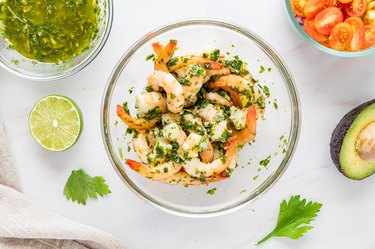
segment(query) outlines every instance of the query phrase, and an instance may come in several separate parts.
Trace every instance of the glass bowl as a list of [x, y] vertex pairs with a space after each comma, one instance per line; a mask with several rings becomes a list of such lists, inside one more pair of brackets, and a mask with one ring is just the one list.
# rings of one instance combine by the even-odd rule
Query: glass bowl
[[293, 24], [301, 36], [308, 41], [315, 47], [326, 53], [337, 56], [346, 57], [358, 57], [370, 55], [375, 53], [375, 46], [367, 49], [356, 52], [340, 51], [329, 48], [324, 46], [317, 42], [308, 35], [304, 30], [303, 25], [299, 22], [294, 13], [290, 4], [290, 0], [285, 0], [285, 2], [288, 14]]
[[10, 43], [0, 34], [0, 66], [12, 73], [21, 77], [32, 80], [46, 81], [64, 78], [78, 72], [87, 66], [99, 53], [105, 44], [111, 30], [113, 15], [113, 5], [112, 0], [96, 0], [100, 10], [99, 17], [98, 32], [95, 38], [91, 42], [86, 50], [76, 57], [71, 61], [57, 64], [58, 63], [45, 63], [30, 59], [25, 57], [10, 47]]
[[[284, 171], [289, 163], [296, 146], [300, 122], [300, 115], [297, 95], [293, 80], [284, 63], [272, 48], [253, 32], [226, 22], [213, 20], [188, 20], [162, 27], [149, 33], [134, 44], [122, 57], [111, 75], [103, 97], [101, 119], [104, 144], [111, 162], [120, 177], [132, 191], [149, 203], [171, 213], [192, 217], [213, 216], [229, 212], [237, 209], [260, 196], [263, 192], [271, 187]], [[146, 61], [146, 57], [153, 52], [151, 44], [158, 41], [165, 45], [171, 39], [176, 39], [178, 43], [178, 49], [175, 55], [198, 52], [204, 47], [211, 46], [221, 49], [222, 53], [228, 52], [232, 55], [238, 55], [245, 61], [249, 63], [249, 68], [255, 79], [259, 79], [261, 85], [265, 84], [269, 87], [270, 93], [265, 114], [265, 120], [259, 120], [256, 141], [252, 146], [247, 145], [239, 152], [239, 165], [228, 180], [207, 185], [185, 187], [181, 185], [169, 185], [149, 180], [130, 169], [123, 159], [128, 159], [140, 160], [132, 148], [131, 137], [125, 135], [126, 127], [116, 115], [116, 105], [127, 101], [131, 113], [135, 113], [135, 96], [141, 93], [146, 84], [147, 76], [153, 72], [153, 61]], [[216, 188], [215, 194], [211, 195], [207, 191]], [[266, 159], [270, 155], [271, 159], [267, 166]]]

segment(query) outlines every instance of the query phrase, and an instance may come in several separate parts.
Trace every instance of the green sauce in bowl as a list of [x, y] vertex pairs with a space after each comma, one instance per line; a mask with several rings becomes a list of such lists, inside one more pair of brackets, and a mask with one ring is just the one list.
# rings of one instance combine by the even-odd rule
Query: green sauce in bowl
[[94, 0], [6, 0], [0, 4], [0, 20], [3, 25], [2, 30], [2, 34], [10, 43], [12, 48], [27, 58], [48, 63], [58, 63], [71, 61], [89, 47], [90, 43], [95, 37], [98, 31], [98, 20], [100, 10]]

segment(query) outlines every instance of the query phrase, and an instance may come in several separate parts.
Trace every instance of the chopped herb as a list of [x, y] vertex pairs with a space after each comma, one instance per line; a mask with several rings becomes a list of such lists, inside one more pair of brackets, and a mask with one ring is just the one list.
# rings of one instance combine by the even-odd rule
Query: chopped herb
[[132, 94], [134, 90], [134, 87], [132, 87], [128, 89], [129, 94]]
[[276, 110], [278, 109], [278, 105], [276, 101], [273, 101], [273, 105]]
[[153, 92], [154, 91], [151, 86], [146, 86], [145, 89], [146, 92]]
[[153, 60], [154, 62], [155, 58], [155, 54], [151, 54], [146, 57], [146, 61]]
[[266, 166], [270, 163], [271, 157], [271, 155], [268, 156], [268, 157], [260, 161], [259, 164], [265, 167], [268, 167]]
[[144, 117], [145, 119], [149, 120], [153, 120], [157, 118], [160, 118], [162, 116], [162, 112], [159, 107], [157, 107], [153, 109], [149, 111], [148, 111]]
[[265, 107], [265, 100], [263, 96], [260, 96], [259, 98], [258, 96], [257, 103], [258, 104], [260, 108], [264, 109]]
[[240, 194], [247, 192], [247, 190], [242, 190], [241, 192], [240, 190]]
[[179, 60], [179, 58], [178, 57], [174, 57], [172, 58], [167, 62], [167, 66], [170, 67], [175, 66]]
[[209, 190], [205, 193], [209, 195], [214, 195], [217, 189], [218, 188], [214, 188]]
[[266, 97], [269, 98], [270, 96], [270, 91], [268, 87], [264, 85], [265, 86], [260, 86], [259, 84], [260, 87], [263, 91]]
[[193, 64], [195, 65], [192, 65], [189, 71], [189, 74], [193, 76], [203, 76], [205, 75], [205, 71], [203, 67], [202, 66], [198, 64]]
[[271, 67], [266, 70], [269, 72], [271, 72], [272, 68]]
[[114, 124], [114, 126], [117, 126], [119, 122], [118, 121], [117, 119]]
[[123, 152], [121, 147], [118, 147], [118, 150], [120, 158], [121, 160], [125, 159], [123, 157]]
[[170, 39], [169, 43], [177, 43], [177, 40], [173, 39]]
[[214, 61], [218, 61], [216, 60], [218, 59], [220, 54], [220, 50], [218, 49], [216, 49], [210, 53], [210, 59]]
[[255, 177], [254, 175], [253, 180], [257, 180], [259, 176], [259, 175], [256, 176]]
[[186, 86], [191, 86], [191, 82], [187, 79], [183, 78], [178, 77], [180, 78], [177, 78], [178, 81], [181, 85]]
[[260, 66], [260, 70], [259, 73], [261, 73], [265, 72], [265, 70], [264, 66]]
[[129, 108], [128, 107], [128, 103], [126, 102], [124, 102], [122, 106], [126, 113], [129, 114], [130, 114]]

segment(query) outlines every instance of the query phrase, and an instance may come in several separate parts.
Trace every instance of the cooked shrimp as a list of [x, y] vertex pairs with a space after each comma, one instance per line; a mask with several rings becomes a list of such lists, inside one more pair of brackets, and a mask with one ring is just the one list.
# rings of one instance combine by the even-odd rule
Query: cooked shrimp
[[185, 133], [181, 127], [181, 126], [174, 122], [171, 123], [163, 127], [162, 131], [163, 137], [169, 140], [169, 141], [173, 141], [177, 142], [181, 147], [187, 137], [186, 133]]
[[183, 88], [183, 90], [185, 98], [185, 107], [190, 106], [194, 104], [197, 99], [196, 96], [205, 82], [206, 72], [206, 71], [203, 67], [198, 64], [191, 64], [189, 65], [176, 70], [175, 73], [176, 73]]
[[246, 127], [243, 129], [239, 131], [234, 131], [234, 136], [236, 136], [238, 140], [238, 145], [241, 146], [242, 146], [251, 141], [255, 138], [256, 134], [256, 127], [257, 113], [255, 108], [254, 107], [250, 107], [248, 111], [246, 117]]
[[169, 72], [168, 65], [167, 67], [167, 62], [171, 59], [173, 55], [177, 45], [177, 41], [173, 40], [168, 43], [165, 47], [159, 43], [153, 43], [152, 46], [156, 56], [154, 63], [154, 69], [156, 70], [160, 70], [165, 72]]
[[202, 162], [205, 163], [211, 163], [214, 158], [214, 150], [212, 145], [210, 141], [208, 141], [207, 146], [204, 150], [199, 153]]
[[247, 92], [252, 93], [253, 91], [252, 82], [241, 77], [242, 76], [234, 75], [229, 75], [227, 76], [223, 76], [218, 79], [214, 82], [209, 84], [208, 87], [213, 88], [219, 88], [229, 93], [232, 100], [235, 106], [239, 107], [241, 109], [243, 107], [239, 93], [245, 93]]
[[[193, 133], [197, 133], [205, 137], [206, 138], [208, 138], [208, 135], [206, 131], [200, 118], [195, 116], [191, 113], [185, 113], [182, 117], [181, 123], [188, 132]], [[205, 148], [199, 153], [199, 155], [204, 163], [207, 163], [212, 161], [214, 156], [213, 147], [209, 139], [205, 139], [207, 140], [207, 144]]]
[[159, 122], [161, 118], [158, 117], [152, 120], [148, 120], [143, 118], [133, 119], [125, 110], [122, 105], [117, 105], [117, 114], [120, 119], [130, 128], [139, 131], [150, 129], [156, 126], [158, 122]]
[[159, 181], [161, 182], [173, 185], [180, 184], [184, 185], [185, 186], [193, 185], [194, 186], [203, 185], [203, 184], [207, 185], [212, 182], [218, 182], [229, 178], [221, 175], [221, 174], [208, 177], [204, 179], [199, 179], [195, 177], [190, 176], [188, 173], [179, 171], [170, 177]]
[[232, 137], [228, 143], [228, 147], [224, 156], [218, 159], [217, 159], [210, 163], [205, 163], [201, 162], [198, 158], [194, 158], [189, 161], [185, 161], [183, 167], [188, 174], [194, 177], [208, 177], [219, 174], [225, 170], [230, 164], [232, 160], [235, 156], [237, 149], [237, 137]]
[[214, 104], [218, 104], [230, 107], [231, 106], [233, 105], [229, 100], [219, 94], [215, 92], [207, 92], [205, 95], [205, 99], [206, 99], [212, 103]]
[[207, 148], [208, 148], [208, 140], [206, 137], [199, 135], [195, 133], [190, 133], [188, 137], [186, 138], [181, 147], [182, 151], [186, 153], [189, 158], [197, 158], [200, 152], [201, 152]]
[[196, 110], [196, 113], [202, 118], [205, 123], [210, 123], [210, 124], [214, 123], [219, 122], [225, 119], [225, 115], [223, 110], [220, 108], [209, 103], [209, 104], [206, 105]]
[[133, 145], [135, 152], [136, 152], [143, 163], [147, 163], [148, 162], [147, 157], [148, 155], [151, 151], [151, 149], [148, 143], [146, 134], [145, 132], [141, 132], [136, 135], [138, 136], [133, 138]]
[[143, 117], [147, 115], [150, 111], [155, 110], [155, 108], [159, 108], [160, 113], [165, 113], [167, 112], [167, 108], [166, 103], [164, 96], [160, 93], [156, 92], [144, 92], [136, 97], [136, 100], [135, 107], [138, 111], [137, 116], [139, 117]]
[[181, 115], [180, 115], [176, 113], [167, 113], [162, 115], [162, 124], [165, 125], [169, 124], [173, 122], [177, 122], [181, 119]]
[[168, 110], [174, 113], [179, 113], [183, 109], [185, 101], [184, 93], [183, 89], [181, 85], [175, 78], [172, 74], [161, 71], [156, 71], [148, 77], [148, 85], [152, 87], [157, 90], [160, 87], [164, 89], [167, 95], [167, 104]]
[[173, 162], [167, 162], [160, 164], [155, 167], [152, 168], [145, 165], [137, 161], [132, 160], [127, 158], [126, 162], [129, 166], [132, 169], [142, 175], [150, 179], [157, 181], [161, 180], [166, 179], [172, 176], [176, 173], [181, 170], [182, 166], [181, 164], [177, 164]]

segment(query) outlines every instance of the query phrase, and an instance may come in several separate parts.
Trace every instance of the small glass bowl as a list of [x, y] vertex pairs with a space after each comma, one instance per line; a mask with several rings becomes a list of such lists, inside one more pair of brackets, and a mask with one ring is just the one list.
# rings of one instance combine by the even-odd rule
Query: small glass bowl
[[308, 41], [314, 46], [321, 50], [322, 51], [329, 54], [342, 57], [358, 57], [370, 55], [375, 53], [375, 47], [368, 48], [368, 49], [355, 52], [341, 51], [335, 50], [324, 46], [317, 42], [308, 35], [304, 30], [303, 25], [302, 27], [295, 15], [290, 4], [290, 0], [285, 0], [285, 2], [289, 17], [295, 27], [301, 36]]
[[112, 0], [96, 0], [100, 10], [99, 17], [98, 32], [95, 38], [91, 42], [86, 50], [71, 61], [57, 64], [58, 63], [45, 63], [30, 59], [25, 57], [16, 51], [10, 48], [9, 42], [0, 34], [0, 66], [12, 73], [21, 77], [32, 80], [45, 81], [55, 80], [67, 77], [78, 72], [84, 68], [98, 55], [105, 44], [110, 33], [113, 19], [113, 4]]
[[[101, 117], [102, 125], [102, 133], [105, 147], [111, 162], [119, 176], [132, 191], [149, 203], [173, 214], [192, 217], [202, 217], [213, 216], [233, 211], [261, 196], [263, 192], [271, 187], [284, 171], [289, 163], [296, 146], [300, 123], [300, 115], [298, 99], [293, 80], [284, 63], [272, 48], [254, 33], [238, 26], [226, 22], [213, 20], [188, 20], [165, 26], [149, 33], [138, 41], [123, 55], [111, 75], [103, 96]], [[239, 165], [229, 179], [221, 182], [213, 183], [207, 185], [185, 187], [181, 185], [169, 185], [149, 180], [130, 169], [125, 163], [125, 158], [139, 161], [138, 157], [132, 148], [131, 138], [125, 135], [126, 127], [116, 115], [116, 105], [127, 101], [131, 113], [135, 114], [135, 96], [140, 94], [146, 85], [147, 76], [154, 71], [152, 61], [146, 61], [146, 57], [153, 52], [151, 44], [155, 42], [167, 43], [171, 39], [176, 39], [178, 43], [178, 49], [174, 54], [179, 55], [197, 52], [208, 46], [219, 48], [224, 55], [227, 51], [232, 55], [239, 55], [244, 61], [248, 62], [250, 71], [255, 79], [259, 79], [261, 85], [267, 84], [271, 94], [267, 101], [265, 120], [258, 120], [256, 142], [252, 145], [247, 145], [239, 152]], [[210, 195], [208, 190], [216, 188], [215, 195]], [[270, 155], [271, 159], [267, 166], [267, 159]]]

